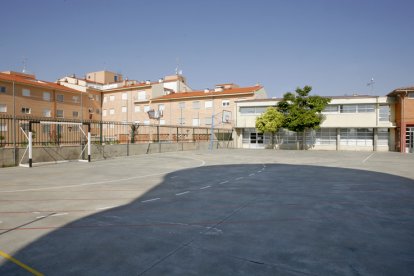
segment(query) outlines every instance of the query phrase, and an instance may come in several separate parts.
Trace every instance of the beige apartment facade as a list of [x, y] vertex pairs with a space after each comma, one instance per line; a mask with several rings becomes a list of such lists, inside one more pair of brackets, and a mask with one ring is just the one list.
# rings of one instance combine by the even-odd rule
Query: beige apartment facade
[[[331, 101], [323, 112], [325, 119], [321, 125], [321, 128], [315, 131], [308, 132], [306, 138], [306, 149], [327, 150], [373, 151], [386, 151], [393, 150], [395, 146], [395, 130], [396, 126], [394, 114], [395, 106], [393, 98], [372, 96], [345, 96], [343, 97], [330, 97]], [[268, 100], [237, 101], [236, 132], [236, 146], [240, 148], [256, 148], [258, 149], [271, 147], [271, 137], [269, 133], [259, 133], [255, 128], [255, 122], [257, 117], [265, 111], [267, 107], [276, 106], [280, 99], [266, 99]], [[280, 130], [275, 138], [278, 148], [299, 148], [299, 143], [301, 143], [302, 136], [287, 130]]]
[[0, 88], [2, 92], [0, 94], [0, 114], [16, 116], [22, 116], [70, 119], [84, 120], [93, 119], [99, 120], [101, 112], [100, 93], [96, 92], [91, 92], [87, 93], [54, 83], [38, 80], [33, 75], [9, 71], [0, 73]]

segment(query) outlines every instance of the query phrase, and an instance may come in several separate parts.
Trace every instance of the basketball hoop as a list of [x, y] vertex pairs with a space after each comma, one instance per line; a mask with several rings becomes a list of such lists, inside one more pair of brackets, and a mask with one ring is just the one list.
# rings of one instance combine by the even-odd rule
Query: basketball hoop
[[231, 111], [227, 111], [225, 109], [222, 113], [222, 123], [230, 123], [231, 121], [231, 115], [232, 115]]
[[156, 120], [160, 119], [161, 116], [162, 118], [162, 111], [155, 111], [154, 109], [150, 109], [152, 110], [147, 111], [147, 113], [150, 119], [156, 119]]

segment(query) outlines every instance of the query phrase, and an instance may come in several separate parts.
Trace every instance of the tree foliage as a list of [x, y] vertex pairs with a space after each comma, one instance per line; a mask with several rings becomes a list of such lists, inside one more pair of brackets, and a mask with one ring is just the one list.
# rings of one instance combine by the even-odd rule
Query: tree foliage
[[277, 109], [273, 107], [268, 107], [270, 108], [267, 108], [266, 112], [256, 118], [256, 122], [255, 125], [259, 132], [263, 133], [268, 132], [272, 134], [271, 138], [272, 148], [274, 147], [274, 135], [282, 126], [283, 121], [284, 117], [282, 113], [280, 113]]
[[294, 93], [288, 92], [283, 95], [283, 100], [279, 102], [277, 106], [280, 112], [284, 113], [283, 127], [296, 132], [303, 132], [309, 129], [317, 129], [323, 121], [324, 117], [321, 113], [322, 111], [330, 101], [330, 99], [315, 95], [310, 97], [309, 93], [313, 90], [311, 86], [305, 86], [303, 89], [298, 87]]
[[256, 118], [256, 124], [255, 122], [256, 129], [257, 129], [262, 133], [268, 132], [273, 134], [277, 132], [280, 127], [282, 127], [283, 119], [283, 114], [277, 111], [277, 109], [273, 107], [268, 107], [270, 108], [267, 108], [266, 112]]

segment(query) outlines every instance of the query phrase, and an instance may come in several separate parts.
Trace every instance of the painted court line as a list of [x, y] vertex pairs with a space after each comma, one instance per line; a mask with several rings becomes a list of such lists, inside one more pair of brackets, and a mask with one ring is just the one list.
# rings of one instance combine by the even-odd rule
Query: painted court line
[[364, 163], [369, 159], [375, 154], [375, 152], [371, 154], [366, 158], [361, 162]]
[[160, 200], [160, 198], [156, 198], [152, 199], [141, 201], [143, 203], [150, 202], [158, 200]]
[[1, 256], [10, 261], [16, 264], [22, 268], [26, 270], [36, 276], [41, 276], [45, 275], [36, 270], [28, 266], [16, 259], [4, 252], [0, 250], [0, 256]]
[[218, 184], [224, 184], [230, 182], [228, 180], [226, 181], [221, 182]]
[[183, 195], [191, 192], [187, 191], [184, 191], [186, 192], [177, 193], [176, 196], [177, 196]]
[[249, 176], [254, 176], [255, 174], [256, 173], [253, 173], [249, 174]]
[[201, 188], [199, 189], [201, 190], [206, 189], [212, 187], [209, 185]]
[[50, 216], [52, 217], [59, 216], [63, 216], [69, 214], [67, 213], [57, 213]]
[[105, 206], [107, 207], [102, 207], [95, 209], [98, 210], [103, 210], [113, 208], [119, 207], [117, 206]]
[[[142, 175], [125, 178], [117, 179], [111, 179], [94, 182], [90, 182], [78, 184], [68, 185], [55, 187], [51, 187], [37, 188], [16, 190], [0, 191], [0, 193], [7, 193], [24, 192], [33, 191], [52, 190], [68, 188], [87, 186], [96, 185], [107, 184], [128, 181], [138, 179], [145, 178], [153, 176], [165, 175], [169, 173], [173, 172], [176, 170], [172, 170], [170, 171], [166, 171], [164, 172], [145, 175]], [[198, 165], [180, 168], [183, 169], [196, 168], [204, 166], [206, 163], [205, 161], [200, 159], [188, 157], [186, 157], [187, 159], [199, 161], [201, 163]]]
[[240, 180], [244, 178], [245, 177], [239, 177], [234, 180]]

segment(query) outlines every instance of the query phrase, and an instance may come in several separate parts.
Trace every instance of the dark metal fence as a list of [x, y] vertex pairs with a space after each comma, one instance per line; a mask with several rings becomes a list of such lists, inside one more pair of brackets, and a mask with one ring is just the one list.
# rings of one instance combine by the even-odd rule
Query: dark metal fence
[[200, 127], [171, 126], [163, 125], [149, 125], [119, 122], [79, 120], [69, 120], [53, 118], [15, 117], [3, 115], [0, 118], [0, 147], [19, 147], [27, 145], [28, 141], [26, 136], [30, 128], [33, 134], [33, 146], [77, 145], [82, 144], [86, 141], [86, 135], [90, 126], [91, 138], [91, 142], [97, 144], [121, 144], [152, 143], [156, 142], [163, 143], [186, 142], [209, 141], [213, 130], [213, 140], [218, 141], [230, 141], [232, 138], [232, 129], [216, 128], [215, 129]]

